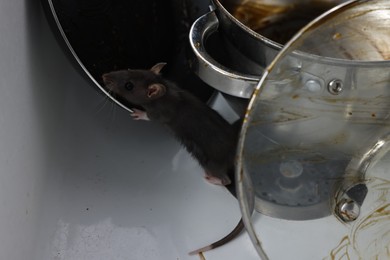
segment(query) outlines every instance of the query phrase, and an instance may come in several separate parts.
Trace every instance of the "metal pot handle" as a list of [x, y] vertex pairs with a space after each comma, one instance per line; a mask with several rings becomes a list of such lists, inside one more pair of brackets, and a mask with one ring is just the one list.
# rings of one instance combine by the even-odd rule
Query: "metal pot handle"
[[258, 83], [261, 76], [257, 75], [257, 76], [245, 74], [232, 70], [220, 64], [209, 55], [205, 49], [204, 42], [208, 36], [217, 31], [219, 24], [218, 18], [213, 10], [212, 12], [207, 13], [196, 20], [193, 24], [190, 31], [189, 38], [191, 46], [195, 54], [197, 59], [195, 63], [194, 69], [201, 79], [214, 88], [224, 93], [238, 97], [245, 98], [249, 98]]

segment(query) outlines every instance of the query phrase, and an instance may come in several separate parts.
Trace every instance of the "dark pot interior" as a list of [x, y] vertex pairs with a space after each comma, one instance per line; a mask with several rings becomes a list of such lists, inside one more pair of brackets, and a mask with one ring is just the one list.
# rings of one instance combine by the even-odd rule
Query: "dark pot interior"
[[[53, 14], [48, 6], [51, 1], [60, 24], [72, 48], [86, 69], [96, 81], [101, 83], [101, 75], [112, 70], [132, 68], [133, 69], [144, 69], [149, 68], [158, 62], [167, 61], [168, 65], [163, 72], [166, 77], [177, 82], [181, 87], [190, 91], [203, 100], [208, 100], [213, 90], [192, 73], [190, 66], [192, 57], [192, 52], [188, 43], [188, 32], [193, 21], [208, 10], [208, 1], [178, 0], [165, 1], [151, 0], [135, 1], [115, 0], [42, 0], [48, 17], [62, 45], [66, 47], [53, 18]], [[79, 64], [75, 64], [78, 70], [81, 70]]]

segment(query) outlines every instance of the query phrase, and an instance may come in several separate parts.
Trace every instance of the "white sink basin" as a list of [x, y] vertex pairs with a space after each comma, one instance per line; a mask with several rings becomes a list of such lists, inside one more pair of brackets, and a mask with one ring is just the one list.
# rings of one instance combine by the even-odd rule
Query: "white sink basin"
[[[220, 238], [232, 230], [240, 217], [238, 202], [224, 188], [211, 185], [203, 181], [203, 171], [172, 137], [166, 129], [154, 123], [133, 121], [128, 113], [113, 104], [91, 86], [90, 82], [76, 71], [55, 40], [43, 14], [39, 1], [6, 0], [0, 2], [0, 156], [0, 259], [19, 260], [78, 259], [199, 259], [198, 255], [189, 257], [188, 252]], [[205, 254], [206, 259], [258, 259], [247, 234], [243, 234], [239, 239], [222, 248]]]

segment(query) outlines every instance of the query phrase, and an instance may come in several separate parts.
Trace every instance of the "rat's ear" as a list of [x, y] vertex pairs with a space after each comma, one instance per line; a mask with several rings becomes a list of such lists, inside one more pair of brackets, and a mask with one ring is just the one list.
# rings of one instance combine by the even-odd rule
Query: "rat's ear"
[[166, 88], [163, 84], [155, 83], [156, 84], [149, 85], [148, 88], [147, 94], [148, 98], [153, 99], [155, 99], [163, 96], [166, 92]]
[[153, 66], [150, 70], [154, 73], [158, 75], [162, 69], [167, 63], [165, 63], [161, 62], [163, 63], [158, 63]]

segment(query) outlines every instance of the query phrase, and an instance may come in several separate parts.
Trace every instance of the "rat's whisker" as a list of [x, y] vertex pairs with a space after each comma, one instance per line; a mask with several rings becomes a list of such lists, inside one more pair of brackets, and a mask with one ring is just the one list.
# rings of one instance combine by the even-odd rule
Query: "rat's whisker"
[[110, 98], [106, 95], [105, 94], [102, 98], [102, 99], [96, 106], [95, 113], [98, 114], [102, 112], [104, 110], [108, 103], [110, 103]]
[[115, 102], [110, 102], [110, 125], [113, 125], [114, 122], [116, 117], [117, 104], [116, 106]]

